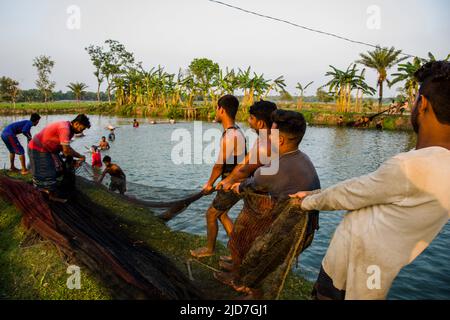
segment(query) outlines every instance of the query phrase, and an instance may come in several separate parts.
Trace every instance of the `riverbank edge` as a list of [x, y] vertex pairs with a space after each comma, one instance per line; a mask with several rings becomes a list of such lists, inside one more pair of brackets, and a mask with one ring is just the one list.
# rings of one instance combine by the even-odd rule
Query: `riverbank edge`
[[[85, 106], [61, 108], [53, 108], [51, 104], [43, 107], [31, 109], [25, 108], [18, 108], [14, 109], [8, 108], [0, 108], [0, 115], [5, 116], [10, 116], [14, 115], [19, 116], [24, 115], [28, 115], [34, 112], [44, 115], [73, 114], [83, 113], [95, 115], [104, 115], [126, 117], [136, 117], [152, 119], [153, 118], [167, 118], [184, 119], [184, 110], [177, 108], [169, 108], [165, 109], [161, 108], [150, 109], [145, 107], [132, 106], [120, 107], [120, 108], [106, 104], [96, 105], [98, 104], [86, 104]], [[328, 126], [338, 126], [338, 121], [342, 116], [344, 123], [353, 122], [358, 120], [363, 116], [369, 116], [372, 114], [352, 113], [340, 113], [328, 111], [312, 110], [305, 109], [299, 110], [293, 107], [281, 108], [287, 110], [300, 111], [304, 116], [309, 125]], [[409, 115], [381, 115], [369, 124], [368, 129], [376, 129], [376, 120], [380, 119], [384, 130], [395, 131], [412, 131]], [[196, 120], [209, 121], [213, 120], [213, 112], [203, 110], [197, 114]], [[237, 117], [237, 121], [246, 121], [247, 117], [247, 110], [239, 110]]]
[[[66, 272], [67, 266], [74, 262], [66, 261], [57, 248], [51, 243], [41, 239], [37, 239], [35, 234], [29, 232], [21, 225], [21, 213], [12, 205], [0, 198], [0, 299], [18, 299], [107, 300], [113, 298], [107, 286], [100, 281], [94, 274], [82, 268], [82, 288], [78, 290], [69, 290], [65, 284], [69, 276]], [[106, 208], [112, 213], [111, 218], [120, 225], [124, 232], [137, 241], [141, 241], [170, 258], [180, 270], [187, 274], [186, 260], [190, 259], [189, 250], [206, 244], [206, 237], [172, 230], [153, 214], [149, 209], [140, 207], [122, 200], [103, 189], [78, 180], [78, 188], [90, 198]], [[191, 268], [195, 283], [212, 299], [231, 299], [237, 297], [236, 293], [230, 289], [221, 285], [214, 279], [211, 271], [195, 262], [191, 262]], [[286, 282], [281, 298], [287, 300], [308, 299], [312, 288], [312, 283], [291, 271]], [[217, 253], [214, 257], [202, 259], [201, 262], [214, 267], [218, 266], [218, 256], [228, 254], [224, 244], [218, 243]], [[9, 174], [13, 177], [23, 179], [21, 176]]]

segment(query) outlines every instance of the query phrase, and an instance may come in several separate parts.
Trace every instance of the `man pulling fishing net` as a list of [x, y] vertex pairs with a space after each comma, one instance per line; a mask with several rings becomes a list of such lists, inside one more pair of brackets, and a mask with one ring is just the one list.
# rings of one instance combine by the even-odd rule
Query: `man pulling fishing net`
[[[220, 176], [223, 179], [231, 173], [235, 166], [243, 160], [246, 154], [246, 143], [245, 138], [241, 130], [235, 123], [235, 119], [239, 106], [239, 102], [237, 98], [231, 95], [225, 95], [219, 99], [217, 107], [215, 120], [221, 124], [224, 130], [220, 144], [220, 150], [218, 159], [212, 170], [210, 177], [208, 181], [203, 188], [203, 193], [208, 194], [212, 193], [214, 189], [213, 185]], [[227, 213], [240, 199], [238, 196], [230, 192], [217, 191], [218, 192], [206, 214], [207, 230], [207, 246], [195, 250], [191, 250], [191, 255], [198, 258], [212, 256], [214, 253], [218, 231], [218, 219], [222, 223], [228, 236], [232, 233], [233, 223]]]
[[[281, 110], [277, 110], [272, 113], [272, 121], [271, 144], [278, 145], [277, 154], [272, 156], [271, 163], [257, 169], [253, 176], [240, 183], [235, 183], [232, 188], [236, 194], [244, 194], [244, 206], [235, 223], [235, 227], [229, 241], [228, 246], [231, 252], [232, 262], [229, 266], [222, 262], [221, 267], [231, 272], [221, 272], [213, 274], [217, 279], [239, 291], [243, 291], [247, 288], [241, 284], [239, 273], [241, 264], [257, 238], [265, 234], [277, 217], [275, 209], [279, 203], [286, 201], [292, 191], [301, 186], [310, 190], [320, 189], [320, 182], [314, 166], [308, 156], [299, 150], [299, 145], [302, 140], [306, 130], [306, 122], [302, 114], [297, 112]], [[277, 170], [271, 170], [276, 161], [278, 165]], [[274, 136], [274, 129], [278, 130]], [[317, 227], [317, 213], [315, 223]]]
[[85, 157], [70, 147], [70, 141], [75, 134], [83, 133], [85, 129], [90, 128], [90, 122], [88, 117], [83, 114], [79, 114], [76, 118], [71, 121], [60, 121], [52, 123], [48, 125], [32, 138], [28, 145], [34, 186], [40, 190], [48, 194], [50, 200], [61, 202], [66, 202], [67, 200], [60, 187], [61, 179], [63, 177], [65, 165], [62, 158], [78, 159], [83, 162]]

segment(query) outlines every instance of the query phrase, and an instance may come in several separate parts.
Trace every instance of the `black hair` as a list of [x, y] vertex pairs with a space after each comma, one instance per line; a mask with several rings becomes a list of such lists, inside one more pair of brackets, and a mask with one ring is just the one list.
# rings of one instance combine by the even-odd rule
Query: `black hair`
[[439, 122], [443, 124], [450, 124], [450, 62], [442, 61], [435, 61], [433, 62], [429, 62], [422, 66], [415, 74], [416, 79], [421, 85], [419, 90], [419, 94], [425, 97], [429, 100]]
[[293, 111], [282, 110], [278, 109], [272, 113], [272, 121], [277, 124], [277, 128], [280, 132], [291, 136], [296, 143], [300, 144], [306, 131], [306, 122], [304, 117], [301, 113]]
[[103, 157], [103, 162], [111, 162], [111, 157], [106, 155], [106, 156]]
[[256, 102], [251, 106], [250, 105], [249, 113], [259, 120], [263, 120], [269, 129], [272, 125], [272, 119], [271, 114], [272, 116], [273, 111], [277, 110], [277, 105], [274, 103], [269, 101], [265, 101], [261, 99], [260, 101]]
[[224, 109], [227, 114], [234, 120], [237, 113], [239, 105], [239, 101], [238, 100], [235, 96], [231, 95], [223, 95], [218, 101], [218, 106]]
[[79, 114], [73, 121], [72, 119], [72, 123], [77, 122], [83, 125], [87, 128], [90, 128], [91, 126], [89, 119], [85, 114]]
[[106, 137], [104, 136], [102, 136], [102, 139], [106, 139]]
[[39, 114], [35, 113], [33, 113], [32, 115], [31, 113], [30, 121], [34, 123], [35, 122], [39, 121], [41, 118]]

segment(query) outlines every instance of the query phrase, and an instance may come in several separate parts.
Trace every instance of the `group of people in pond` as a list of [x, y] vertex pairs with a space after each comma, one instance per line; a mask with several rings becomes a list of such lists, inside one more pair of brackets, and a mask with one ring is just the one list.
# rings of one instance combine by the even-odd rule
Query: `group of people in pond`
[[[133, 122], [133, 128], [139, 128], [139, 124], [140, 125], [137, 119], [134, 119]], [[176, 122], [176, 120], [172, 117], [170, 117], [170, 119], [168, 121], [169, 124], [175, 124]], [[153, 124], [157, 124], [159, 123], [155, 120], [151, 120], [150, 119], [149, 124], [155, 125]], [[168, 123], [166, 122], [159, 122], [162, 123]]]
[[[270, 215], [271, 210], [278, 202], [291, 199], [305, 212], [344, 210], [347, 212], [335, 232], [321, 264], [319, 275], [312, 294], [315, 299], [385, 299], [397, 275], [403, 267], [416, 259], [428, 246], [449, 220], [450, 211], [450, 63], [439, 61], [425, 64], [416, 74], [420, 87], [411, 115], [411, 122], [418, 139], [414, 150], [396, 155], [382, 164], [376, 171], [360, 177], [356, 177], [322, 189], [313, 161], [302, 150], [301, 143], [308, 127], [304, 117], [300, 112], [279, 110], [275, 103], [261, 100], [249, 107], [248, 124], [258, 135], [258, 139], [248, 151], [244, 135], [235, 122], [240, 103], [235, 96], [225, 95], [218, 100], [215, 119], [223, 128], [219, 156], [203, 189], [204, 194], [217, 193], [206, 213], [207, 245], [190, 251], [191, 255], [200, 258], [214, 255], [219, 221], [229, 236], [230, 256], [220, 257], [220, 267], [224, 270], [214, 274], [217, 279], [238, 291], [257, 297], [261, 294], [260, 288], [247, 288], [240, 283], [239, 268], [252, 243], [269, 229], [275, 218]], [[8, 125], [2, 132], [2, 139], [10, 152], [11, 170], [18, 171], [14, 166], [14, 154], [19, 155], [22, 163], [22, 173], [26, 173], [23, 148], [15, 135], [22, 133], [29, 139], [28, 148], [34, 185], [57, 200], [57, 179], [63, 168], [61, 156], [85, 160], [84, 156], [70, 147], [71, 137], [90, 127], [89, 119], [83, 113], [71, 121], [59, 121], [48, 125], [32, 137], [29, 130], [39, 122], [39, 115], [33, 114], [30, 119]], [[107, 156], [102, 159], [106, 167], [99, 180], [107, 174], [111, 175], [111, 190], [126, 191], [126, 177], [122, 170]], [[263, 194], [267, 199], [259, 202], [257, 210], [245, 203], [235, 222], [229, 217], [228, 211], [247, 193]], [[312, 218], [310, 229], [317, 229], [318, 221]], [[321, 143], [310, 136], [311, 143]], [[274, 160], [278, 170], [271, 170]]]

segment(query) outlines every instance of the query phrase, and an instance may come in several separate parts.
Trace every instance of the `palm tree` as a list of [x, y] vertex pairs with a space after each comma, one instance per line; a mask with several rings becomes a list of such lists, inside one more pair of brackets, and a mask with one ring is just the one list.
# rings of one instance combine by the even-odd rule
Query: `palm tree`
[[395, 65], [399, 63], [408, 58], [408, 57], [399, 58], [402, 52], [401, 50], [397, 50], [393, 47], [389, 48], [385, 47], [385, 48], [378, 47], [373, 51], [369, 51], [366, 53], [361, 53], [360, 55], [361, 59], [356, 61], [356, 62], [365, 66], [376, 70], [378, 74], [377, 86], [379, 89], [379, 104], [378, 108], [381, 109], [382, 102], [383, 96], [383, 87], [384, 83], [387, 79], [387, 71]]
[[74, 82], [76, 83], [71, 83], [67, 86], [74, 94], [76, 98], [78, 105], [82, 97], [85, 92], [85, 88], [86, 90], [88, 87], [85, 83], [79, 82]]
[[313, 84], [313, 81], [311, 81], [311, 82], [304, 86], [299, 82], [298, 82], [296, 87], [300, 92], [300, 98], [299, 100], [298, 98], [297, 107], [300, 111], [302, 109], [303, 101], [304, 92], [309, 86]]

